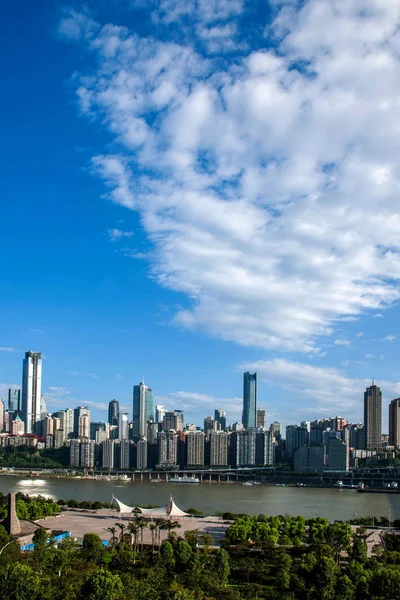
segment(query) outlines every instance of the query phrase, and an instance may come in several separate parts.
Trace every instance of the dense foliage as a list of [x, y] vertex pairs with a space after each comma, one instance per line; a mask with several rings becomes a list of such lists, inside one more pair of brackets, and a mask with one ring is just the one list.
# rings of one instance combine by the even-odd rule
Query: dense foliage
[[[18, 518], [26, 520], [32, 520], [34, 521], [49, 516], [54, 516], [60, 512], [60, 508], [58, 504], [51, 499], [39, 496], [30, 498], [32, 497], [18, 493], [16, 496], [16, 511]], [[8, 512], [7, 505], [7, 498], [0, 492], [0, 520], [6, 518]]]
[[[377, 550], [372, 554], [367, 552], [367, 534], [365, 529], [351, 530], [346, 523], [331, 523], [320, 518], [306, 520], [302, 517], [250, 517], [243, 514], [230, 525], [222, 548], [215, 548], [212, 536], [193, 530], [179, 536], [179, 522], [158, 520], [150, 522], [139, 516], [129, 522], [118, 522], [103, 534], [109, 539], [109, 547], [105, 548], [98, 534], [86, 533], [80, 548], [71, 540], [65, 540], [57, 546], [48, 539], [48, 534], [40, 529], [34, 534], [34, 551], [22, 554], [16, 541], [8, 545], [0, 556], [0, 597], [12, 600], [176, 600], [238, 600], [242, 599], [297, 600], [400, 600], [400, 541], [396, 535], [389, 535], [385, 541], [386, 550]], [[10, 540], [0, 525], [0, 548]], [[151, 544], [143, 544], [143, 533], [148, 528]], [[169, 537], [161, 543], [160, 531], [166, 531]]]
[[55, 468], [68, 467], [69, 463], [69, 448], [63, 447], [56, 449], [38, 449], [34, 447], [24, 446], [6, 446], [0, 448], [0, 467], [27, 468]]

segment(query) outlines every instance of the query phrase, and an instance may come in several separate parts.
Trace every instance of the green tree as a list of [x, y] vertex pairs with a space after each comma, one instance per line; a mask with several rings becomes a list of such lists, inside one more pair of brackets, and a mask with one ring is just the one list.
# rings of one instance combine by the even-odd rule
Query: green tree
[[181, 569], [187, 568], [186, 567], [192, 557], [192, 549], [188, 542], [182, 540], [177, 543], [174, 548], [174, 553], [177, 563]]
[[35, 548], [35, 549], [42, 548], [46, 546], [48, 541], [49, 536], [45, 528], [41, 527], [35, 530], [32, 540]]
[[340, 552], [348, 547], [350, 543], [351, 535], [351, 530], [350, 526], [346, 523], [335, 523], [328, 526], [326, 534], [326, 540], [331, 546], [334, 551], [335, 558], [337, 563], [339, 562]]
[[221, 585], [225, 586], [228, 583], [230, 574], [230, 560], [229, 555], [226, 550], [222, 548], [216, 552], [215, 557], [215, 570], [218, 576]]
[[11, 600], [35, 600], [39, 598], [40, 586], [40, 582], [38, 576], [29, 565], [18, 563], [7, 566], [4, 570], [0, 571], [0, 598]]
[[81, 589], [80, 598], [83, 600], [116, 600], [122, 597], [123, 588], [121, 580], [118, 574], [114, 574], [104, 569], [99, 569], [88, 577]]
[[335, 593], [335, 597], [341, 600], [353, 600], [355, 596], [355, 587], [353, 583], [347, 575], [343, 575], [338, 578], [336, 585]]
[[83, 538], [82, 551], [83, 558], [85, 558], [88, 562], [92, 562], [96, 563], [102, 558], [104, 548], [102, 542], [101, 538], [97, 534], [93, 533], [86, 533]]
[[162, 542], [160, 549], [161, 556], [164, 563], [167, 567], [172, 568], [174, 567], [175, 561], [174, 554], [174, 550], [172, 544], [167, 540], [166, 540]]

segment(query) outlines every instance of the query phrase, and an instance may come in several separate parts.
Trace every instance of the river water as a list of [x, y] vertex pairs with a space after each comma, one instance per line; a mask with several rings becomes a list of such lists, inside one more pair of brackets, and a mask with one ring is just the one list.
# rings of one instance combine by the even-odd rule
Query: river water
[[345, 520], [359, 516], [384, 516], [391, 519], [400, 518], [400, 494], [378, 494], [358, 493], [354, 490], [331, 488], [306, 488], [271, 486], [245, 486], [238, 484], [184, 484], [164, 483], [103, 481], [64, 479], [40, 479], [6, 476], [1, 476], [0, 481], [0, 493], [21, 492], [31, 495], [41, 495], [66, 500], [73, 498], [79, 501], [86, 500], [110, 502], [113, 495], [126, 504], [150, 505], [165, 505], [172, 494], [176, 503], [183, 509], [194, 507], [209, 514], [221, 511], [271, 515], [302, 515], [306, 517], [321, 516], [333, 520]]

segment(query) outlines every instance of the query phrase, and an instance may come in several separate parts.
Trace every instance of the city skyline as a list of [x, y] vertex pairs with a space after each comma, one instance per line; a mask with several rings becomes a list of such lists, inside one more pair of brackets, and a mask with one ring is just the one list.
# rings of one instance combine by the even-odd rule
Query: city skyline
[[[352, 3], [340, 2], [335, 12], [330, 3], [319, 0], [268, 3], [234, 0], [199, 10], [199, 2], [164, 2], [82, 2], [75, 0], [49, 8], [48, 3], [23, 1], [5, 6], [7, 31], [2, 40], [7, 58], [3, 82], [11, 92], [0, 99], [6, 122], [2, 131], [2, 279], [0, 347], [0, 397], [7, 399], [8, 389], [21, 384], [18, 358], [27, 348], [40, 349], [47, 366], [42, 389], [50, 412], [62, 406], [88, 405], [97, 419], [112, 397], [131, 412], [131, 387], [144, 375], [154, 391], [154, 403], [183, 408], [188, 420], [198, 422], [222, 407], [233, 421], [241, 419], [242, 372], [259, 372], [259, 406], [267, 409], [267, 418], [287, 424], [338, 412], [357, 422], [363, 419], [362, 392], [375, 378], [383, 392], [383, 431], [388, 431], [387, 403], [400, 396], [398, 358], [400, 343], [398, 200], [400, 141], [396, 133], [399, 116], [394, 99], [400, 94], [396, 40], [400, 9], [396, 3], [362, 3], [355, 13]], [[27, 248], [34, 254], [34, 268], [27, 262]]]

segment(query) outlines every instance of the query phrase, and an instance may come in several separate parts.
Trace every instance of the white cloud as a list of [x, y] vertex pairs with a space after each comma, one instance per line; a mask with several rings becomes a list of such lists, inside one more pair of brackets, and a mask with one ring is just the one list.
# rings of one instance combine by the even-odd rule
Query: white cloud
[[343, 339], [339, 338], [334, 340], [334, 344], [338, 346], [342, 346], [346, 347], [351, 345], [350, 341]]
[[131, 231], [121, 231], [120, 229], [114, 228], [112, 229], [108, 229], [107, 231], [110, 241], [117, 241], [123, 238], [129, 238], [133, 236], [135, 234]]
[[396, 336], [392, 334], [390, 334], [388, 335], [383, 338], [382, 337], [380, 341], [386, 341], [391, 342], [395, 340], [396, 338]]
[[214, 416], [214, 409], [222, 409], [227, 411], [227, 416], [228, 422], [241, 420], [243, 399], [239, 398], [217, 398], [211, 395], [202, 393], [181, 391], [172, 392], [165, 396], [157, 396], [154, 404], [162, 404], [171, 410], [178, 409], [184, 410], [185, 416], [185, 423], [190, 419], [196, 418], [199, 423], [207, 416]]
[[372, 357], [373, 359], [373, 355], [369, 353], [367, 354], [365, 354], [365, 358], [371, 359]]
[[359, 338], [364, 336], [365, 335], [364, 332], [357, 332], [356, 334], [357, 335], [355, 336]]
[[0, 347], [0, 352], [14, 353], [19, 351], [18, 350], [10, 347]]
[[[321, 418], [321, 414], [332, 416], [339, 414], [356, 422], [362, 420], [363, 402], [363, 395], [365, 388], [371, 385], [371, 379], [350, 378], [338, 369], [325, 367], [317, 367], [309, 364], [293, 362], [283, 359], [270, 359], [257, 361], [240, 365], [238, 369], [243, 370], [258, 371], [261, 378], [269, 384], [278, 386], [292, 393], [293, 397], [298, 401], [303, 418]], [[381, 387], [385, 402], [400, 394], [400, 382], [395, 382], [384, 380], [378, 381], [374, 382]], [[304, 400], [308, 400], [309, 406], [304, 406]], [[347, 360], [342, 365], [347, 366]], [[387, 413], [384, 409], [384, 419]]]
[[[111, 156], [94, 156], [93, 165], [109, 187], [111, 201], [139, 212], [143, 226], [155, 250], [150, 256], [151, 274], [161, 285], [187, 294], [188, 306], [175, 314], [174, 323], [248, 346], [319, 353], [319, 339], [333, 334], [336, 322], [355, 318], [364, 313], [379, 314], [399, 298], [400, 263], [398, 193], [400, 185], [400, 113], [397, 99], [400, 95], [399, 40], [400, 5], [396, 2], [373, 3], [369, 0], [311, 0], [299, 9], [281, 9], [270, 29], [277, 37], [277, 52], [265, 47], [229, 65], [200, 56], [188, 42], [184, 45], [150, 38], [142, 39], [125, 28], [108, 25], [101, 29], [81, 15], [63, 26], [98, 54], [98, 67], [78, 82], [82, 110], [94, 115], [114, 134], [118, 150]], [[221, 33], [239, 9], [241, 2], [178, 2], [170, 0], [159, 3], [158, 21], [182, 19], [203, 7], [196, 21], [203, 40], [204, 21]]]

